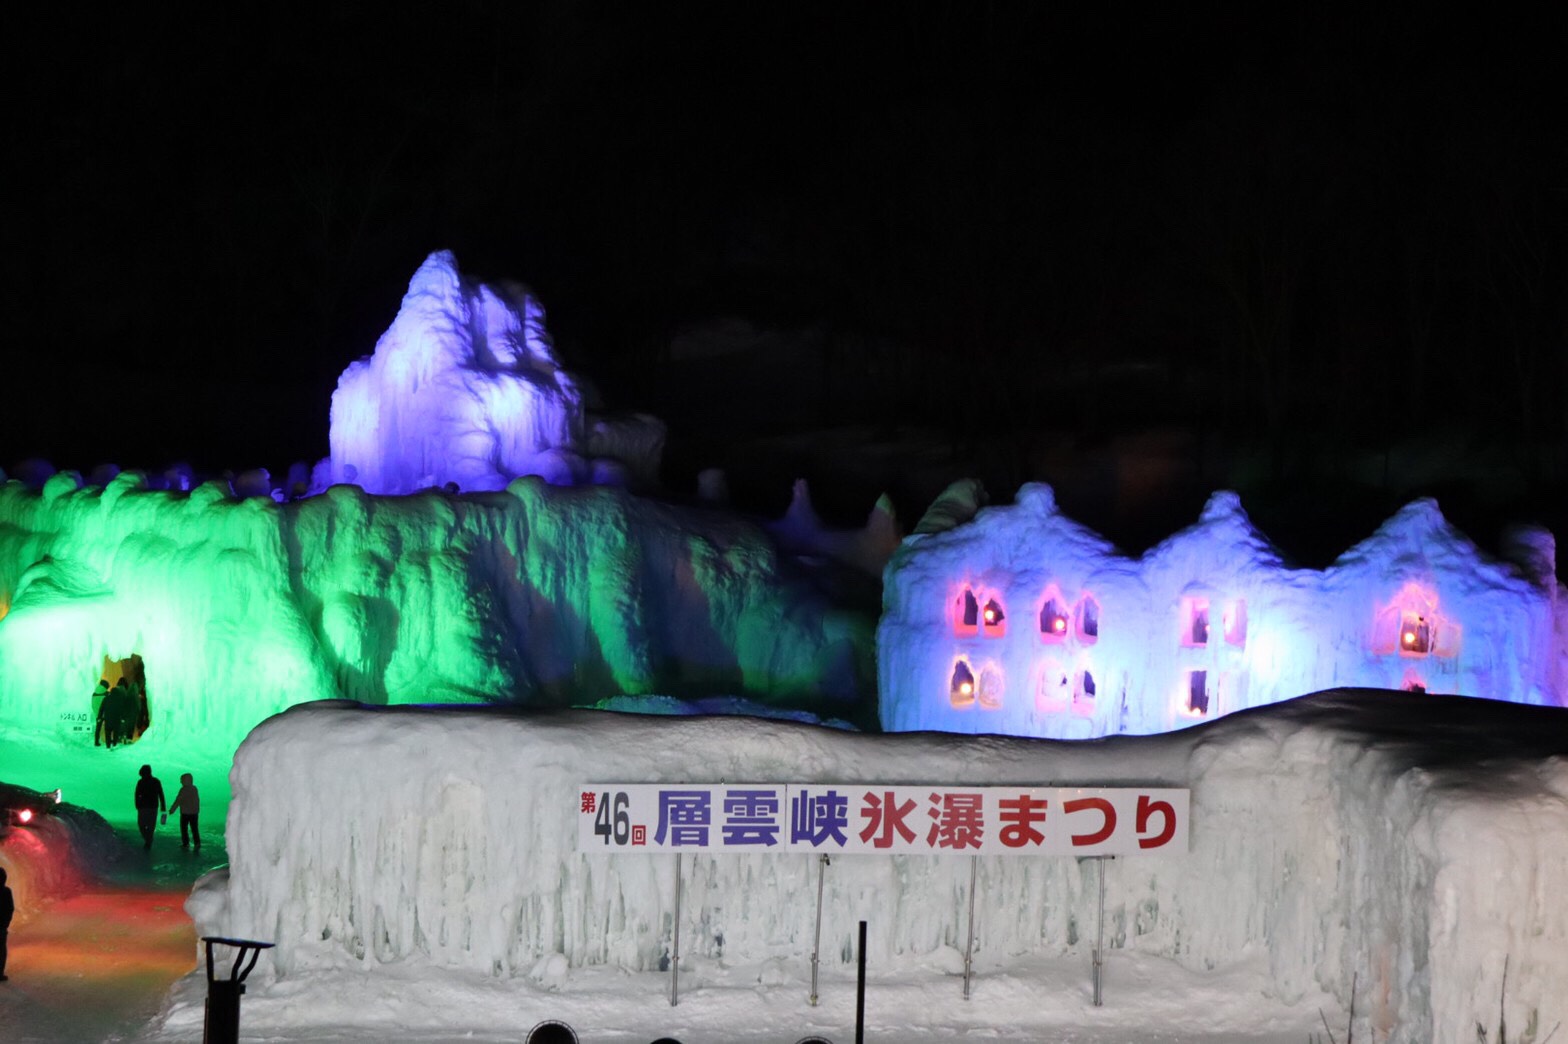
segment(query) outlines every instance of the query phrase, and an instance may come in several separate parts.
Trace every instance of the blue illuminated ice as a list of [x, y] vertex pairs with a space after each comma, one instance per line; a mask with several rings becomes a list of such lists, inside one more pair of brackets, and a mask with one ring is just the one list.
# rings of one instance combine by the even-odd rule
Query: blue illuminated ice
[[663, 426], [651, 417], [610, 418], [591, 416], [592, 393], [562, 366], [547, 332], [543, 308], [526, 288], [510, 281], [492, 285], [465, 278], [450, 251], [432, 253], [413, 276], [396, 319], [379, 340], [372, 355], [352, 363], [341, 375], [332, 399], [327, 483], [355, 484], [374, 494], [401, 494], [453, 484], [465, 491], [500, 490], [515, 478], [534, 474], [558, 485], [652, 481], [663, 444]]
[[1433, 500], [1415, 501], [1324, 570], [1291, 568], [1251, 523], [1234, 492], [1215, 493], [1198, 522], [1136, 558], [1122, 554], [1097, 534], [1062, 514], [1048, 486], [1026, 485], [1012, 505], [979, 509], [972, 494], [944, 498], [894, 555], [885, 576], [885, 600], [878, 638], [879, 708], [884, 728], [1074, 738], [1169, 731], [1236, 711], [1339, 686], [1453, 693], [1530, 704], [1565, 704], [1562, 592], [1555, 575], [1555, 541], [1544, 529], [1520, 530], [1509, 536], [1509, 562], [1488, 556], [1446, 520]]

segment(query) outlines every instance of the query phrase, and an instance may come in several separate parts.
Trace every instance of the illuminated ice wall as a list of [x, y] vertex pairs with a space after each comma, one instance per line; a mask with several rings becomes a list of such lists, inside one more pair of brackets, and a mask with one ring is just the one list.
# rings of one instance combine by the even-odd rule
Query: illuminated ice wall
[[1047, 485], [1026, 485], [1012, 505], [982, 509], [971, 520], [946, 522], [906, 539], [885, 573], [884, 611], [878, 634], [880, 717], [887, 730], [937, 730], [1067, 738], [1163, 732], [1242, 709], [1336, 687], [1401, 688], [1535, 704], [1563, 704], [1564, 667], [1552, 538], [1540, 530], [1516, 532], [1509, 552], [1518, 562], [1492, 560], [1445, 520], [1433, 500], [1414, 501], [1324, 571], [1290, 568], [1250, 522], [1234, 493], [1215, 493], [1198, 522], [1135, 559], [1119, 553], [1101, 536], [1061, 514]]
[[536, 474], [555, 484], [651, 484], [656, 478], [665, 429], [654, 418], [598, 416], [589, 411], [594, 404], [579, 381], [561, 366], [545, 328], [543, 308], [525, 288], [515, 283], [483, 284], [465, 278], [450, 251], [433, 253], [415, 273], [396, 318], [369, 356], [353, 363], [343, 372], [332, 398], [329, 459], [324, 483], [353, 483], [374, 494], [400, 494], [454, 483], [464, 491], [503, 489], [512, 478]]
[[15, 480], [0, 487], [0, 722], [70, 736], [106, 663], [139, 656], [154, 729], [202, 733], [233, 744], [261, 719], [296, 702], [341, 696], [378, 704], [460, 700], [556, 706], [619, 694], [738, 695], [766, 704], [845, 715], [871, 683], [872, 619], [838, 610], [780, 566], [772, 541], [756, 526], [711, 512], [668, 507], [613, 488], [560, 488], [526, 477], [495, 493], [377, 497], [345, 485], [296, 503], [234, 498], [217, 482], [186, 493], [148, 490], [137, 472], [122, 473], [103, 488], [85, 487], [68, 471], [35, 492]]

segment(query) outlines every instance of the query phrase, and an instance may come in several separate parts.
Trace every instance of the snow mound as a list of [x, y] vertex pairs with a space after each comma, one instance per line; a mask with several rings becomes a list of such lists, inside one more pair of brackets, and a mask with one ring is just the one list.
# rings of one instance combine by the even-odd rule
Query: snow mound
[[[656, 971], [672, 952], [675, 860], [577, 850], [578, 787], [588, 781], [778, 781], [911, 784], [1152, 785], [1191, 788], [1191, 851], [1105, 863], [1106, 941], [1111, 951], [1174, 960], [1202, 981], [1245, 959], [1270, 997], [1290, 1004], [1331, 991], [1346, 1008], [1357, 980], [1357, 1035], [1400, 1041], [1468, 1042], [1503, 1009], [1508, 1025], [1549, 1027], [1568, 1016], [1560, 985], [1568, 975], [1568, 741], [1565, 712], [1477, 700], [1344, 690], [1232, 716], [1196, 730], [1075, 745], [1015, 738], [926, 735], [870, 736], [752, 718], [675, 719], [568, 711], [545, 715], [321, 704], [297, 707], [257, 727], [236, 755], [228, 823], [229, 877], [210, 879], [190, 908], [199, 932], [276, 941], [251, 981], [259, 1004], [337, 968], [416, 979], [460, 972], [480, 978], [532, 978], [554, 990], [597, 968]], [[856, 921], [870, 921], [869, 955], [874, 967], [955, 966], [954, 951], [964, 945], [971, 860], [960, 856], [849, 856], [826, 868], [822, 951], [830, 969], [853, 961]], [[811, 952], [818, 861], [809, 855], [713, 855], [686, 859], [680, 929], [682, 961], [699, 981], [729, 965], [803, 964]], [[1098, 866], [1091, 860], [978, 857], [976, 961], [999, 979], [1026, 975], [1034, 960], [1087, 951], [1094, 939]]]
[[[127, 851], [106, 821], [92, 810], [70, 803], [56, 803], [52, 796], [0, 781], [0, 864], [7, 872], [7, 886], [13, 890], [19, 919], [24, 922], [42, 902], [75, 894], [119, 863]], [[32, 815], [26, 823], [10, 823], [15, 813], [26, 808]]]

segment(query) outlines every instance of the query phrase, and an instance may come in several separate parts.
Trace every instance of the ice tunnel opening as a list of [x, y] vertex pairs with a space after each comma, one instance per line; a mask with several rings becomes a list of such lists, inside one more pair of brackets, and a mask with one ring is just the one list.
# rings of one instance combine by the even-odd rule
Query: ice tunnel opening
[[136, 742], [149, 730], [151, 725], [144, 660], [137, 652], [123, 658], [103, 657], [99, 685], [92, 695], [91, 717], [94, 745], [107, 748]]

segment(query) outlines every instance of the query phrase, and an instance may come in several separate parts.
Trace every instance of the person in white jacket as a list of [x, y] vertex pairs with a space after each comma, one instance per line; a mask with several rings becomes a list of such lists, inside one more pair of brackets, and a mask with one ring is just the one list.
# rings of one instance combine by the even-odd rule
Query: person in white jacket
[[190, 847], [193, 842], [194, 847], [199, 850], [201, 846], [201, 839], [198, 830], [199, 794], [197, 789], [193, 784], [193, 777], [189, 772], [181, 775], [181, 787], [173, 801], [169, 807], [170, 811], [178, 811], [180, 815], [180, 830], [183, 847]]

